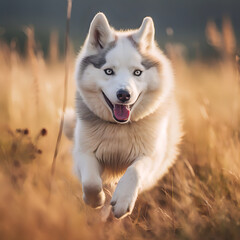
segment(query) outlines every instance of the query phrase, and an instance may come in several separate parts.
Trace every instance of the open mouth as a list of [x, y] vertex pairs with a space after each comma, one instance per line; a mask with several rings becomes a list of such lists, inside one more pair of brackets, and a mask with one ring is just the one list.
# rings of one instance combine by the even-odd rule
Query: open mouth
[[124, 123], [128, 121], [130, 117], [131, 107], [132, 109], [133, 104], [131, 105], [116, 104], [112, 104], [112, 103], [107, 97], [102, 90], [102, 93], [104, 97], [105, 100], [112, 111], [113, 116], [116, 121], [122, 123]]

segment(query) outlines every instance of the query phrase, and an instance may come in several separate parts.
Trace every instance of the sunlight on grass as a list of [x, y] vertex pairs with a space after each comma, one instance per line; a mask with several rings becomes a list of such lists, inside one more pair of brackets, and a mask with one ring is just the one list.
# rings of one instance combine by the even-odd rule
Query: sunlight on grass
[[[0, 239], [159, 239], [238, 239], [240, 234], [240, 124], [239, 65], [231, 55], [234, 47], [228, 47], [219, 61], [205, 63], [199, 60], [188, 63], [174, 46], [168, 45], [168, 52], [175, 69], [177, 86], [176, 91], [182, 111], [185, 133], [179, 157], [175, 165], [153, 190], [140, 195], [132, 215], [120, 221], [111, 219], [105, 223], [101, 223], [99, 211], [90, 209], [82, 201], [81, 186], [72, 174], [71, 143], [64, 136], [61, 142], [51, 194], [49, 199], [50, 172], [60, 118], [59, 109], [61, 109], [63, 92], [64, 63], [58, 60], [56, 48], [50, 50], [50, 59], [44, 59], [41, 51], [35, 51], [33, 29], [25, 29], [28, 39], [27, 58], [22, 58], [18, 53], [14, 42], [9, 46], [0, 41], [0, 63], [1, 67], [0, 84], [0, 107], [1, 111], [0, 124], [1, 133], [0, 138]], [[224, 47], [214, 38], [218, 36], [212, 22], [208, 27], [209, 37], [212, 43], [221, 52]], [[68, 106], [74, 106], [74, 76], [70, 76], [68, 100]], [[74, 58], [72, 55], [70, 72], [73, 73]], [[56, 36], [51, 39], [51, 45], [55, 48], [54, 40]], [[225, 41], [232, 45], [230, 37]]]

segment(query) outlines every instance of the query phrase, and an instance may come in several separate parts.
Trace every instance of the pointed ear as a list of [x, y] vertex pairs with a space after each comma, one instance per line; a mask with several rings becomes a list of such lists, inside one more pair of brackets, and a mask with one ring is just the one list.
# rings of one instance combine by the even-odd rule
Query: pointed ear
[[154, 43], [155, 31], [154, 25], [153, 21], [151, 17], [145, 17], [143, 20], [142, 24], [138, 30], [132, 35], [133, 40], [137, 43], [138, 46], [146, 50], [152, 47]]
[[100, 13], [96, 14], [91, 23], [89, 31], [89, 37], [88, 42], [90, 43], [91, 47], [96, 49], [100, 49], [104, 48], [107, 44], [108, 43], [114, 40], [114, 38], [113, 33], [106, 17], [103, 13]]

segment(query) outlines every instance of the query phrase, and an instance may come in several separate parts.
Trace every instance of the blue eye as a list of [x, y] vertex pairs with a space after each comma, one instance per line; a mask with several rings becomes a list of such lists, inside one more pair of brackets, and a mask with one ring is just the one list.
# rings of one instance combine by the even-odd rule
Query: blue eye
[[108, 75], [113, 75], [114, 73], [114, 71], [110, 68], [108, 68], [104, 70], [105, 74]]
[[142, 71], [138, 69], [136, 70], [132, 73], [136, 76], [140, 76], [142, 73]]

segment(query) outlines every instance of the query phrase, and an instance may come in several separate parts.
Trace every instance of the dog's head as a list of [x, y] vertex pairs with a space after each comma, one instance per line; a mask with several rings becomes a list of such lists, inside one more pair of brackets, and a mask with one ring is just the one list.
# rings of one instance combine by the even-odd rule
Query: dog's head
[[169, 62], [158, 48], [154, 40], [154, 35], [155, 31], [152, 19], [149, 17], [145, 17], [139, 29], [127, 31], [116, 31], [110, 27], [108, 21], [103, 13], [98, 13], [94, 18], [91, 23], [88, 36], [79, 55], [76, 66], [76, 74], [77, 88], [84, 102], [91, 111], [100, 118], [108, 121], [120, 123], [126, 123], [129, 121], [137, 121], [154, 112], [171, 90], [173, 85], [171, 68]]

